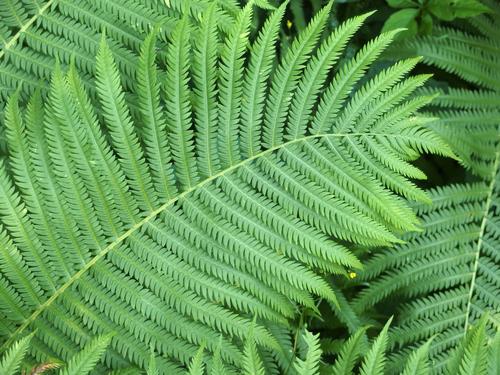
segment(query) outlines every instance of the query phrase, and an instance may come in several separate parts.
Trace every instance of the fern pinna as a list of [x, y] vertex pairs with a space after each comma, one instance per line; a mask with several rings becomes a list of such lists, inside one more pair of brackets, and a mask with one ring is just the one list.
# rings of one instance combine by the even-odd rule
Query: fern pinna
[[[405, 200], [428, 201], [428, 196], [408, 179], [425, 177], [409, 163], [425, 151], [454, 156], [447, 146], [426, 126], [433, 119], [415, 114], [433, 96], [416, 96], [412, 93], [428, 79], [427, 74], [405, 78], [419, 60], [414, 57], [394, 64], [367, 81], [360, 82], [368, 68], [393, 39], [397, 31], [382, 34], [340, 65], [336, 65], [347, 42], [370, 14], [349, 19], [320, 43], [331, 3], [319, 12], [278, 61], [274, 58], [279, 29], [287, 3], [272, 13], [254, 41], [248, 41], [253, 5], [241, 9], [227, 34], [217, 26], [221, 10], [215, 2], [203, 13], [201, 26], [195, 26], [187, 16], [178, 22], [161, 52], [156, 50], [157, 29], [143, 43], [130, 97], [125, 95], [116, 61], [104, 35], [96, 57], [95, 106], [73, 64], [66, 73], [57, 65], [46, 96], [36, 91], [24, 112], [19, 106], [19, 90], [8, 101], [5, 118], [9, 156], [0, 169], [1, 266], [0, 281], [0, 334], [3, 351], [24, 334], [33, 333], [29, 353], [36, 363], [53, 356], [65, 362], [96, 335], [114, 334], [99, 369], [147, 368], [152, 347], [160, 374], [180, 374], [202, 343], [229, 368], [243, 367], [242, 349], [250, 331], [261, 354], [288, 368], [291, 347], [281, 333], [300, 308], [316, 309], [315, 296], [336, 304], [336, 295], [322, 274], [345, 274], [361, 266], [350, 246], [381, 246], [399, 243], [398, 234], [417, 228], [417, 217]], [[160, 58], [164, 71], [155, 65]]]

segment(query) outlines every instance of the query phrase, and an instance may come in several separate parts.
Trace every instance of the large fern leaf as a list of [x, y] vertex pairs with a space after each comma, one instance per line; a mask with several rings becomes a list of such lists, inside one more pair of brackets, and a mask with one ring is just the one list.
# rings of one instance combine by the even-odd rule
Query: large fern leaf
[[[343, 275], [361, 265], [350, 249], [350, 245], [381, 246], [397, 243], [400, 232], [416, 229], [417, 219], [405, 198], [426, 200], [425, 194], [409, 181], [403, 170], [419, 173], [409, 162], [425, 152], [453, 155], [440, 138], [427, 128], [428, 118], [418, 116], [410, 95], [428, 76], [404, 78], [419, 60], [411, 59], [396, 63], [363, 84], [358, 81], [396, 33], [381, 34], [340, 67], [332, 68], [341, 48], [362, 23], [364, 16], [348, 21], [323, 42], [317, 42], [331, 5], [322, 10], [299, 36], [274, 72], [269, 71], [269, 56], [283, 8], [277, 9], [250, 48], [247, 31], [252, 9], [250, 4], [238, 14], [227, 34], [215, 29], [214, 20], [222, 9], [212, 6], [202, 15], [208, 22], [200, 29], [184, 17], [174, 28], [161, 55], [167, 59], [164, 72], [155, 63], [155, 31], [143, 44], [136, 74], [137, 116], [133, 115], [125, 94], [117, 56], [104, 35], [97, 54], [95, 85], [98, 105], [94, 106], [83, 81], [73, 65], [65, 74], [58, 64], [47, 97], [34, 94], [25, 113], [19, 109], [17, 94], [9, 100], [6, 113], [9, 158], [0, 168], [0, 226], [1, 246], [0, 302], [2, 351], [22, 334], [36, 331], [29, 354], [39, 360], [52, 355], [67, 361], [95, 334], [113, 334], [102, 368], [148, 367], [152, 346], [160, 373], [175, 374], [190, 365], [193, 354], [203, 342], [211, 353], [218, 352], [224, 366], [242, 368], [242, 347], [251, 326], [256, 346], [280, 359], [286, 356], [270, 325], [285, 326], [301, 307], [315, 308], [315, 296], [336, 303], [335, 294], [322, 275], [327, 272]], [[309, 80], [310, 87], [298, 83], [301, 73]], [[332, 70], [336, 78], [326, 80]], [[419, 104], [432, 98], [422, 97]]]

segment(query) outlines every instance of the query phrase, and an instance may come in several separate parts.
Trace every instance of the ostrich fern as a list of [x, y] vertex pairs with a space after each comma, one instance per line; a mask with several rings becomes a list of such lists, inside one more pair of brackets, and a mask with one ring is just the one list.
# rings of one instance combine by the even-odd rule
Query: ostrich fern
[[91, 98], [73, 63], [66, 72], [57, 64], [46, 96], [36, 91], [24, 112], [19, 105], [19, 89], [6, 104], [5, 121], [9, 157], [0, 165], [0, 339], [2, 352], [22, 336], [31, 333], [30, 360], [41, 362], [52, 356], [66, 362], [95, 336], [114, 334], [98, 370], [148, 367], [151, 347], [156, 354], [156, 367], [161, 375], [182, 373], [201, 344], [230, 369], [245, 366], [243, 351], [250, 332], [260, 352], [286, 367], [287, 349], [276, 327], [285, 327], [301, 308], [315, 309], [315, 296], [336, 304], [336, 296], [322, 274], [344, 274], [361, 267], [350, 246], [385, 246], [400, 242], [398, 235], [417, 228], [418, 219], [406, 200], [428, 201], [428, 196], [408, 179], [424, 177], [410, 162], [424, 152], [454, 156], [427, 124], [433, 120], [415, 113], [433, 97], [412, 94], [427, 80], [428, 75], [406, 76], [419, 60], [412, 58], [394, 64], [362, 84], [364, 73], [390, 43], [397, 31], [381, 34], [340, 66], [336, 65], [346, 43], [370, 14], [351, 18], [320, 42], [331, 4], [320, 11], [276, 63], [274, 52], [286, 3], [272, 13], [254, 41], [248, 41], [253, 4], [241, 9], [227, 33], [219, 30], [220, 8], [215, 2], [205, 10], [199, 27], [183, 16], [159, 51], [155, 48], [158, 29], [144, 40], [131, 88], [138, 113], [131, 115], [115, 56], [105, 36], [101, 40], [95, 67], [95, 101]]

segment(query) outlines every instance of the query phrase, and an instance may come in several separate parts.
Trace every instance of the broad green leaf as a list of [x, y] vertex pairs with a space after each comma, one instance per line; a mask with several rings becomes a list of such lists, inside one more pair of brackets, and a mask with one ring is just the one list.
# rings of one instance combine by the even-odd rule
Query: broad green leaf
[[463, 18], [474, 17], [489, 11], [489, 8], [483, 4], [478, 0], [454, 0], [450, 1], [434, 0], [430, 0], [428, 4], [428, 8], [432, 13], [435, 16], [440, 19], [447, 21], [451, 21], [457, 18]]
[[382, 29], [383, 32], [394, 30], [401, 28], [405, 28], [408, 29], [402, 32], [397, 36], [400, 37], [404, 36], [406, 37], [414, 35], [417, 33], [417, 24], [415, 20], [420, 10], [412, 8], [400, 10], [394, 13], [386, 20]]
[[416, 7], [418, 6], [418, 2], [413, 0], [387, 0], [388, 5], [394, 8], [399, 8]]

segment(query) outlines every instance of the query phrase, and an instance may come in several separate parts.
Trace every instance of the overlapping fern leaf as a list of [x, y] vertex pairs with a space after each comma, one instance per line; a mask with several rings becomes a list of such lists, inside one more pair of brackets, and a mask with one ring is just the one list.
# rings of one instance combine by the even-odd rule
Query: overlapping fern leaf
[[0, 372], [4, 375], [15, 375], [20, 373], [19, 371], [21, 368], [23, 375], [27, 374], [32, 375], [38, 375], [50, 372], [53, 370], [61, 368], [58, 372], [58, 375], [86, 375], [90, 373], [103, 355], [111, 339], [110, 335], [98, 337], [90, 342], [66, 364], [55, 362], [55, 361], [32, 365], [27, 367], [23, 362], [34, 335], [32, 334], [18, 341], [8, 350], [6, 355], [0, 360]]
[[[114, 55], [125, 88], [130, 89], [134, 85], [137, 60], [144, 36], [156, 27], [160, 36], [158, 43], [163, 44], [163, 40], [172, 32], [176, 22], [183, 14], [191, 14], [194, 19], [198, 19], [200, 15], [208, 6], [211, 0], [167, 0], [146, 0], [138, 2], [131, 0], [6, 0], [0, 2], [0, 156], [5, 153], [4, 109], [7, 98], [13, 94], [22, 82], [20, 95], [24, 102], [35, 90], [47, 90], [54, 65], [57, 61], [66, 67], [73, 61], [86, 86], [92, 89], [93, 85], [92, 78], [95, 72], [94, 57], [98, 51], [101, 32], [106, 30], [108, 44]], [[221, 11], [218, 19], [219, 27], [226, 30], [231, 26], [234, 16], [239, 8], [235, 0], [219, 0]]]
[[499, 107], [500, 97], [500, 3], [493, 1], [485, 1], [491, 12], [467, 20], [468, 29], [463, 30], [455, 27], [437, 27], [433, 35], [411, 39], [391, 49], [391, 55], [399, 58], [416, 55], [423, 56], [423, 62], [458, 76], [470, 85], [461, 87], [449, 87], [445, 89], [427, 89], [423, 92], [436, 92], [440, 94], [432, 103], [435, 108], [433, 114], [440, 119], [432, 125], [433, 129], [442, 135], [460, 157], [462, 164], [473, 172], [485, 178], [489, 178], [491, 166], [495, 163], [497, 146], [500, 136], [500, 111]]
[[398, 315], [398, 325], [393, 329], [394, 345], [404, 352], [436, 335], [430, 347], [431, 358], [436, 362], [437, 372], [443, 372], [441, 366], [451, 350], [463, 339], [472, 323], [476, 322], [482, 315], [488, 314], [486, 328], [491, 335], [500, 330], [500, 240], [498, 208], [500, 204], [500, 180], [497, 160], [495, 174], [489, 185], [481, 183], [449, 186], [432, 191], [433, 206], [418, 206], [418, 212], [422, 216], [424, 232], [407, 236], [407, 243], [376, 256], [367, 264], [361, 281], [372, 280], [369, 287], [363, 291], [354, 304], [355, 310], [362, 311], [388, 297], [408, 298], [408, 302], [403, 304]]
[[[478, 89], [450, 88], [441, 91], [427, 114], [436, 114], [440, 119], [430, 126], [447, 140], [469, 170], [480, 177], [484, 182], [451, 186], [431, 191], [432, 205], [417, 207], [424, 224], [424, 232], [406, 237], [408, 242], [373, 258], [367, 265], [361, 280], [371, 283], [354, 303], [354, 310], [363, 311], [385, 299], [407, 298], [400, 311], [394, 331], [394, 343], [399, 352], [393, 363], [400, 366], [406, 350], [437, 334], [430, 347], [431, 358], [437, 363], [436, 373], [445, 371], [444, 359], [466, 334], [471, 324], [484, 314], [488, 314], [486, 329], [490, 336], [498, 332], [500, 325], [500, 250], [498, 208], [500, 201], [499, 159], [500, 115], [498, 104], [500, 100], [499, 73], [498, 17], [500, 9], [495, 2], [487, 2], [493, 12], [467, 21], [484, 35], [479, 38], [466, 32], [449, 28], [438, 28], [434, 36], [420, 37], [390, 52], [397, 54], [422, 54], [424, 62], [456, 74], [471, 85], [477, 85]], [[426, 88], [425, 94], [436, 90]]]
[[[129, 88], [133, 85], [136, 60], [144, 35], [150, 32], [155, 26], [161, 29], [162, 37], [170, 34], [181, 15], [187, 13], [197, 17], [207, 8], [210, 0], [193, 0], [188, 2], [179, 0], [160, 1], [150, 0], [138, 2], [127, 0], [123, 1], [107, 0], [92, 1], [88, 0], [5, 0], [0, 3], [0, 96], [2, 102], [16, 90], [21, 80], [24, 84], [22, 95], [32, 93], [37, 88], [46, 89], [45, 81], [49, 80], [56, 60], [68, 65], [73, 58], [75, 64], [86, 79], [94, 74], [94, 58], [99, 46], [101, 30], [106, 30], [108, 41], [121, 71], [124, 85]], [[229, 0], [218, 1], [224, 10], [220, 15], [219, 22], [220, 26], [227, 29], [233, 21], [232, 16], [238, 9], [236, 2]]]
[[[500, 332], [491, 341], [485, 333], [485, 316], [475, 326], [470, 329], [466, 336], [448, 356], [441, 358], [441, 362], [433, 361], [429, 356], [433, 340], [432, 338], [424, 342], [421, 346], [410, 352], [404, 363], [404, 367], [397, 373], [401, 375], [428, 375], [434, 372], [439, 367], [444, 366], [446, 375], [458, 374], [463, 375], [473, 374], [478, 375], [493, 375], [498, 373], [498, 356], [500, 344]], [[394, 373], [388, 364], [387, 351], [390, 338], [388, 331], [391, 321], [388, 321], [380, 333], [369, 346], [364, 335], [365, 329], [359, 329], [342, 347], [334, 365], [332, 366], [327, 365], [322, 373], [336, 375], [350, 375], [354, 374], [367, 375], [381, 375]]]
[[[423, 152], [453, 155], [441, 139], [426, 127], [429, 120], [415, 112], [432, 98], [411, 95], [428, 76], [405, 77], [419, 59], [401, 60], [365, 83], [358, 83], [370, 65], [394, 37], [395, 32], [380, 35], [361, 49], [356, 56], [336, 67], [344, 46], [369, 14], [356, 17], [339, 26], [324, 42], [318, 42], [332, 4], [322, 9], [277, 62], [275, 55], [278, 33], [286, 4], [274, 11], [254, 41], [249, 41], [252, 3], [239, 12], [229, 33], [221, 32], [218, 23], [221, 10], [215, 2], [204, 13], [200, 29], [186, 17], [177, 23], [162, 51], [155, 50], [157, 29], [144, 42], [132, 87], [139, 112], [132, 117], [115, 57], [104, 36], [97, 53], [95, 85], [98, 105], [94, 106], [74, 64], [65, 72], [57, 65], [47, 97], [35, 92], [25, 112], [19, 108], [19, 90], [10, 98], [5, 112], [9, 158], [0, 166], [0, 335], [2, 352], [23, 334], [33, 332], [29, 355], [38, 362], [52, 356], [67, 361], [96, 335], [114, 334], [99, 370], [148, 366], [152, 347], [160, 374], [178, 374], [191, 364], [192, 355], [204, 342], [207, 352], [216, 353], [227, 368], [243, 368], [242, 351], [250, 331], [260, 351], [283, 367], [288, 354], [274, 327], [285, 327], [302, 306], [315, 310], [315, 296], [336, 303], [335, 294], [321, 274], [344, 274], [361, 266], [350, 246], [387, 246], [398, 242], [398, 234], [417, 228], [417, 218], [406, 199], [424, 201], [429, 198], [407, 178], [423, 178], [423, 174], [409, 163]], [[156, 65], [157, 54], [166, 69]]]
[[[333, 364], [327, 364], [322, 358], [322, 352], [319, 336], [304, 330], [300, 338], [301, 354], [294, 359], [293, 365], [298, 374], [307, 375], [329, 374], [334, 375], [353, 375], [357, 373], [364, 375], [383, 375], [388, 373], [385, 368], [390, 320], [369, 346], [365, 334], [366, 328], [360, 329], [343, 344]], [[466, 337], [445, 361], [447, 374], [473, 375], [497, 375], [500, 349], [500, 332], [490, 341], [485, 333], [485, 316], [468, 332]], [[31, 368], [30, 374], [35, 375], [61, 367], [59, 375], [85, 375], [89, 373], [109, 343], [110, 337], [103, 336], [97, 338], [90, 343], [67, 364], [57, 363], [44, 363]], [[210, 359], [207, 366], [204, 360], [204, 345], [193, 356], [185, 375], [227, 375], [235, 373], [230, 369], [225, 367], [218, 350]], [[432, 340], [430, 340], [410, 354], [401, 375], [430, 375], [433, 366], [428, 357], [429, 346]], [[30, 335], [15, 343], [0, 362], [0, 368], [3, 375], [15, 375], [28, 349], [32, 336]], [[250, 335], [245, 345], [242, 373], [246, 375], [264, 375], [269, 374], [253, 340], [253, 336]], [[159, 375], [155, 354], [152, 353], [145, 375]], [[110, 374], [138, 374], [134, 370], [114, 371]]]
[[[333, 363], [328, 363], [322, 352], [319, 337], [305, 330], [301, 336], [299, 354], [295, 359], [293, 364], [299, 375], [317, 375], [321, 374], [336, 375], [384, 375], [393, 373], [388, 365], [388, 358], [387, 354], [390, 338], [389, 329], [392, 318], [385, 325], [377, 337], [369, 342], [366, 336], [367, 327], [361, 328], [342, 344]], [[430, 375], [438, 366], [444, 366], [446, 375], [458, 374], [463, 375], [496, 375], [498, 370], [498, 356], [500, 348], [500, 332], [490, 339], [486, 333], [486, 325], [487, 317], [483, 316], [467, 333], [448, 357], [443, 358], [439, 364], [429, 358], [429, 350], [432, 342], [432, 338], [416, 349], [410, 352], [404, 363], [404, 368], [397, 374], [404, 375]], [[258, 353], [255, 349], [253, 353], [245, 352], [246, 366], [243, 374], [253, 375], [258, 374], [264, 375], [268, 374]], [[198, 372], [189, 371], [189, 374], [220, 374], [225, 372], [213, 372], [214, 367], [211, 367], [212, 372], [202, 370]], [[193, 360], [193, 364], [200, 353], [199, 351]]]

